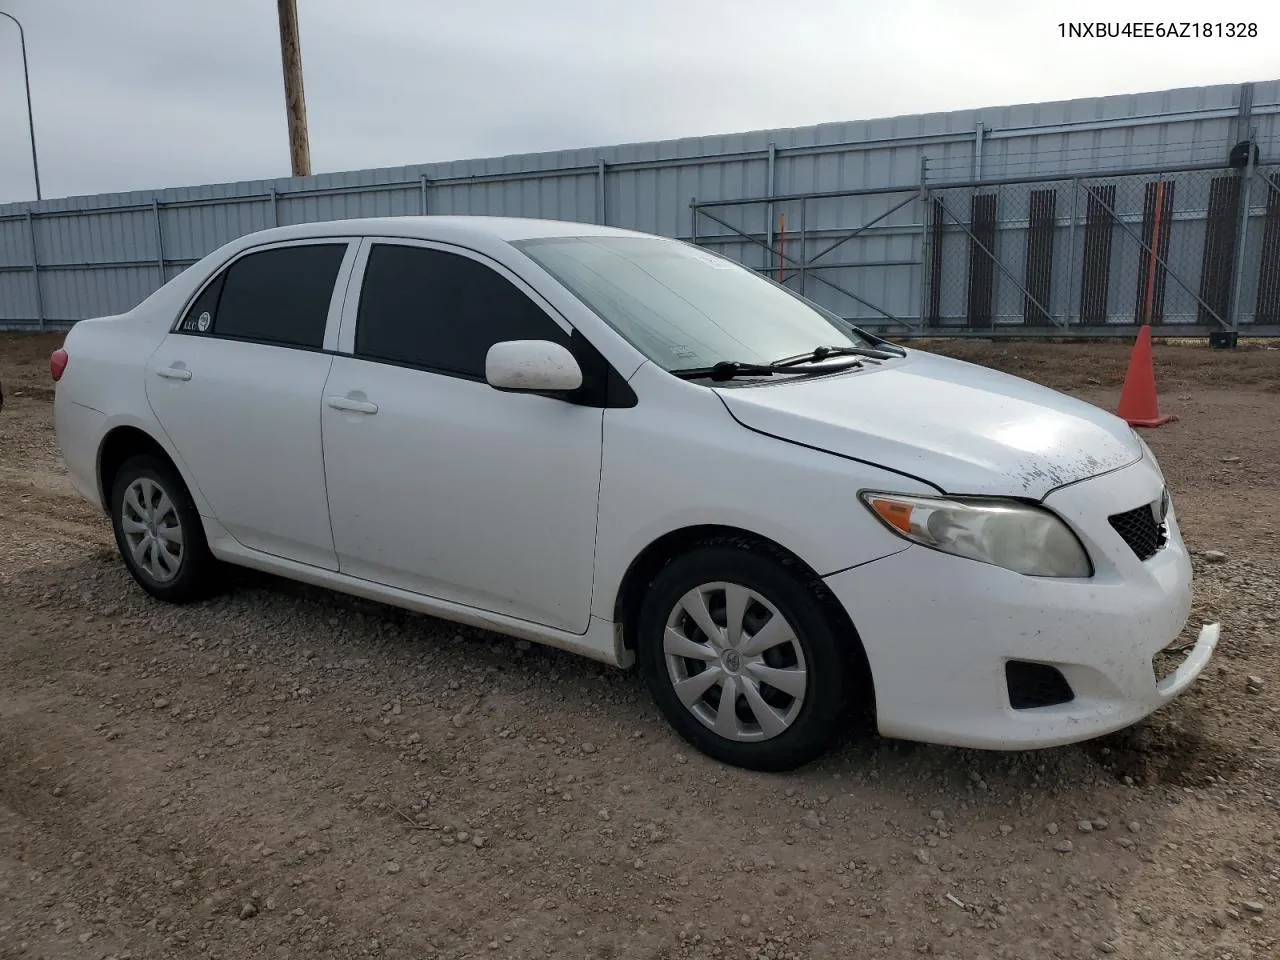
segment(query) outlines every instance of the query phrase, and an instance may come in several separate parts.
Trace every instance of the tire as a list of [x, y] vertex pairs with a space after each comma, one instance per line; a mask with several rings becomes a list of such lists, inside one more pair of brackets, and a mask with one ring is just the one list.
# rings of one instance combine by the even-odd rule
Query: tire
[[[753, 770], [777, 772], [800, 768], [826, 752], [843, 728], [853, 672], [850, 650], [859, 640], [839, 634], [813, 579], [791, 563], [737, 542], [702, 546], [668, 564], [651, 583], [641, 603], [637, 628], [638, 657], [643, 676], [658, 707], [680, 736], [704, 754], [727, 764]], [[715, 643], [707, 643], [708, 633], [695, 623], [696, 597], [702, 597], [713, 628], [720, 631]], [[743, 610], [737, 645], [731, 648], [726, 627], [731, 596], [735, 610]], [[727, 681], [735, 685], [732, 710], [723, 698]], [[774, 687], [762, 679], [766, 675], [781, 686]]]
[[[118, 550], [131, 576], [150, 595], [166, 602], [181, 604], [203, 599], [215, 591], [218, 584], [218, 563], [209, 551], [201, 520], [185, 484], [171, 465], [155, 456], [143, 454], [130, 457], [115, 474], [110, 495], [110, 513]], [[149, 499], [152, 510], [149, 520], [146, 508]], [[173, 535], [176, 531], [180, 542], [175, 544]]]

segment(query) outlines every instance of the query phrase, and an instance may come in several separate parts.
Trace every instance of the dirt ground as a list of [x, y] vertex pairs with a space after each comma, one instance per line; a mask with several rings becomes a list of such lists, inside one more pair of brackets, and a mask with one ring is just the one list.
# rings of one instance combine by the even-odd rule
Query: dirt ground
[[[188, 609], [167, 608], [143, 596], [115, 557], [107, 522], [70, 491], [52, 434], [47, 358], [58, 338], [0, 335], [0, 791], [0, 958], [592, 957], [597, 958], [1128, 958], [1262, 960], [1280, 953], [1280, 349], [1157, 345], [1161, 406], [1181, 420], [1147, 434], [1163, 463], [1197, 566], [1194, 625], [1221, 618], [1224, 634], [1215, 663], [1188, 693], [1135, 729], [1081, 746], [1002, 754], [853, 738], [817, 766], [778, 777], [720, 767], [676, 741], [634, 676], [548, 650], [245, 572], [225, 596]], [[938, 344], [935, 348], [1031, 377], [1105, 406], [1115, 403], [1127, 356], [1125, 344]]]

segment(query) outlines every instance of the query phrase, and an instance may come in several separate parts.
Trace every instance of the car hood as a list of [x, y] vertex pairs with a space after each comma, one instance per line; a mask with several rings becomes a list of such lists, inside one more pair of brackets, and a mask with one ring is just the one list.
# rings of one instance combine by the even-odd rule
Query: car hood
[[1093, 405], [1030, 382], [969, 363], [913, 350], [903, 359], [827, 377], [716, 388], [731, 414], [749, 429], [921, 478], [951, 495], [1015, 496], [1040, 500], [1055, 488], [1136, 462], [1143, 456], [1140, 443], [1125, 421]]

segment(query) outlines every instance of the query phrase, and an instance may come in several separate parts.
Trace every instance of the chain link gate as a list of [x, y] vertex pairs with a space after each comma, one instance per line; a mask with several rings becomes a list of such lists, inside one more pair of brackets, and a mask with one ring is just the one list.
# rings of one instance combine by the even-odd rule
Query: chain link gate
[[928, 184], [901, 187], [692, 202], [694, 242], [715, 249], [775, 279], [855, 323], [893, 333], [949, 335], [1128, 335], [1146, 323], [1188, 336], [1235, 329], [1270, 335], [1280, 323], [1280, 167], [1265, 165], [1249, 169], [1189, 167], [1067, 177]]
[[853, 322], [912, 332], [919, 328], [910, 299], [918, 285], [921, 224], [918, 218], [920, 187], [825, 192], [727, 201], [692, 201], [693, 242], [733, 258]]
[[[1058, 182], [985, 184], [978, 187], [937, 185], [929, 191], [929, 247], [925, 258], [929, 276], [925, 305], [925, 327], [941, 331], [986, 330], [1020, 327], [1068, 331], [1149, 324], [1215, 329], [1231, 329], [1233, 283], [1238, 271], [1242, 283], [1241, 322], [1274, 323], [1276, 244], [1276, 175], [1260, 169], [1254, 176], [1270, 184], [1267, 212], [1251, 200], [1245, 244], [1241, 242], [1241, 188], [1247, 179], [1232, 169], [1083, 177]], [[1249, 293], [1261, 298], [1256, 309], [1250, 306]]]
[[1280, 166], [1259, 168], [1254, 174], [1255, 200], [1252, 204], [1251, 216], [1256, 216], [1260, 222], [1250, 229], [1242, 265], [1243, 282], [1240, 293], [1240, 307], [1242, 311], [1251, 309], [1250, 322], [1256, 328], [1280, 326]]

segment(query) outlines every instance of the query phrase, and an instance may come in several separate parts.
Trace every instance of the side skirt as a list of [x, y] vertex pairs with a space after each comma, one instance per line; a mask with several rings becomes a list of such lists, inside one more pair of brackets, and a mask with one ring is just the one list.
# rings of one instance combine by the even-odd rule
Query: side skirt
[[621, 630], [617, 624], [591, 616], [586, 633], [579, 635], [553, 629], [542, 625], [423, 595], [296, 562], [247, 548], [234, 539], [217, 520], [202, 516], [211, 552], [219, 560], [342, 593], [402, 608], [574, 653], [615, 667], [628, 668], [634, 663], [634, 654], [623, 645]]

